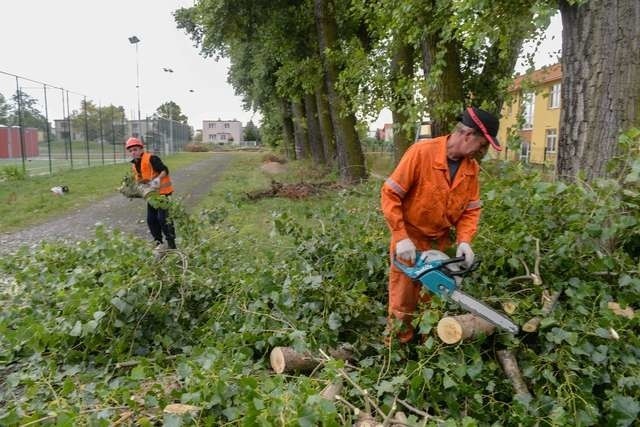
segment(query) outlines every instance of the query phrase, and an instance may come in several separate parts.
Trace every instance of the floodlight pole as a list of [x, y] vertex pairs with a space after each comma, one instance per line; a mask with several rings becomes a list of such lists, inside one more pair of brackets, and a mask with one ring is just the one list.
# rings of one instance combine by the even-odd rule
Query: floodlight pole
[[138, 44], [141, 40], [135, 35], [128, 38], [130, 43], [135, 45], [136, 53], [136, 81], [137, 97], [138, 117], [138, 121], [140, 126], [141, 117], [140, 98], [139, 68], [139, 63]]

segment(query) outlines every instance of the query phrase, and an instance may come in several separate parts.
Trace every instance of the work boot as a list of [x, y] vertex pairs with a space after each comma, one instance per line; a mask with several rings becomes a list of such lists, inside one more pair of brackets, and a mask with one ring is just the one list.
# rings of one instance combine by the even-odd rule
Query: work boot
[[168, 249], [176, 249], [175, 239], [167, 239], [167, 245]]

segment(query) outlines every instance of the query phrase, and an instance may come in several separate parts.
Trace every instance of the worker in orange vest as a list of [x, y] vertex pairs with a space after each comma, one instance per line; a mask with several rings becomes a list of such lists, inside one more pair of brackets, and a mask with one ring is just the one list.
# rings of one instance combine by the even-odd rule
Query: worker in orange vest
[[[382, 186], [381, 193], [382, 210], [391, 233], [390, 255], [411, 266], [415, 262], [416, 250], [424, 251], [431, 249], [445, 250], [451, 245], [450, 234], [454, 229], [457, 243], [456, 256], [465, 256], [465, 265], [470, 266], [474, 260], [474, 253], [471, 247], [472, 240], [477, 231], [481, 210], [479, 178], [479, 164], [475, 159], [485, 155], [489, 146], [500, 152], [501, 147], [496, 137], [499, 126], [499, 120], [489, 112], [470, 106], [458, 117], [459, 121], [451, 134], [431, 139], [420, 139], [408, 149], [395, 169]], [[389, 324], [395, 319], [402, 321], [402, 328], [397, 336], [400, 342], [407, 343], [414, 337], [412, 321], [419, 301], [429, 301], [429, 294], [422, 293], [420, 284], [411, 280], [391, 262], [389, 277]]]
[[[173, 193], [173, 187], [169, 174], [169, 170], [159, 157], [148, 152], [144, 152], [144, 146], [141, 140], [135, 137], [131, 137], [126, 141], [125, 148], [132, 158], [132, 170], [137, 181], [143, 183], [148, 183], [151, 187], [156, 189], [160, 195], [168, 197]], [[167, 210], [162, 208], [156, 208], [147, 202], [147, 225], [158, 249], [163, 247], [163, 234], [169, 249], [176, 249], [175, 237], [175, 230], [173, 225], [169, 218]]]

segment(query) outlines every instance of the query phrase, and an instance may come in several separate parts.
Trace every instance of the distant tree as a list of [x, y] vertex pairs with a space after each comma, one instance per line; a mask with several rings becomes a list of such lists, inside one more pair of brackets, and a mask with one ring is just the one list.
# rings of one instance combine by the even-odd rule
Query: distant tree
[[249, 121], [246, 125], [244, 129], [244, 133], [243, 138], [246, 141], [256, 141], [256, 142], [260, 141], [260, 131], [258, 127], [251, 121]]
[[5, 97], [0, 92], [0, 124], [6, 125], [9, 123], [11, 110], [11, 106], [7, 101]]
[[171, 100], [160, 105], [156, 110], [157, 114], [164, 118], [173, 120], [180, 123], [187, 123], [188, 117], [181, 112], [181, 107]]
[[17, 125], [21, 124], [25, 127], [32, 127], [42, 130], [46, 130], [46, 118], [40, 111], [37, 106], [38, 100], [28, 94], [21, 91], [20, 93], [16, 92], [12, 97], [13, 104], [11, 110], [11, 115], [9, 120], [13, 125]]

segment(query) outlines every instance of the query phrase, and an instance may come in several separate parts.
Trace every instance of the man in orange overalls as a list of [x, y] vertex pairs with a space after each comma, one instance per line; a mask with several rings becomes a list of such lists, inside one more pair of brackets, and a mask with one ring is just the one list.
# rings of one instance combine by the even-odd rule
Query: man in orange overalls
[[[410, 265], [414, 263], [417, 250], [437, 249], [443, 251], [450, 246], [450, 232], [455, 229], [457, 247], [456, 256], [464, 256], [467, 267], [473, 263], [474, 254], [470, 245], [478, 227], [482, 203], [480, 199], [479, 166], [475, 159], [485, 155], [489, 145], [499, 152], [501, 147], [496, 137], [499, 126], [499, 120], [490, 113], [474, 107], [468, 107], [459, 118], [459, 122], [451, 134], [431, 139], [419, 140], [408, 149], [381, 189], [381, 200], [382, 210], [391, 232], [390, 255]], [[402, 320], [403, 328], [397, 335], [400, 342], [407, 343], [414, 337], [412, 322], [420, 296], [421, 285], [411, 280], [391, 262], [389, 277], [389, 321]], [[422, 301], [428, 301], [431, 297], [422, 293]]]

